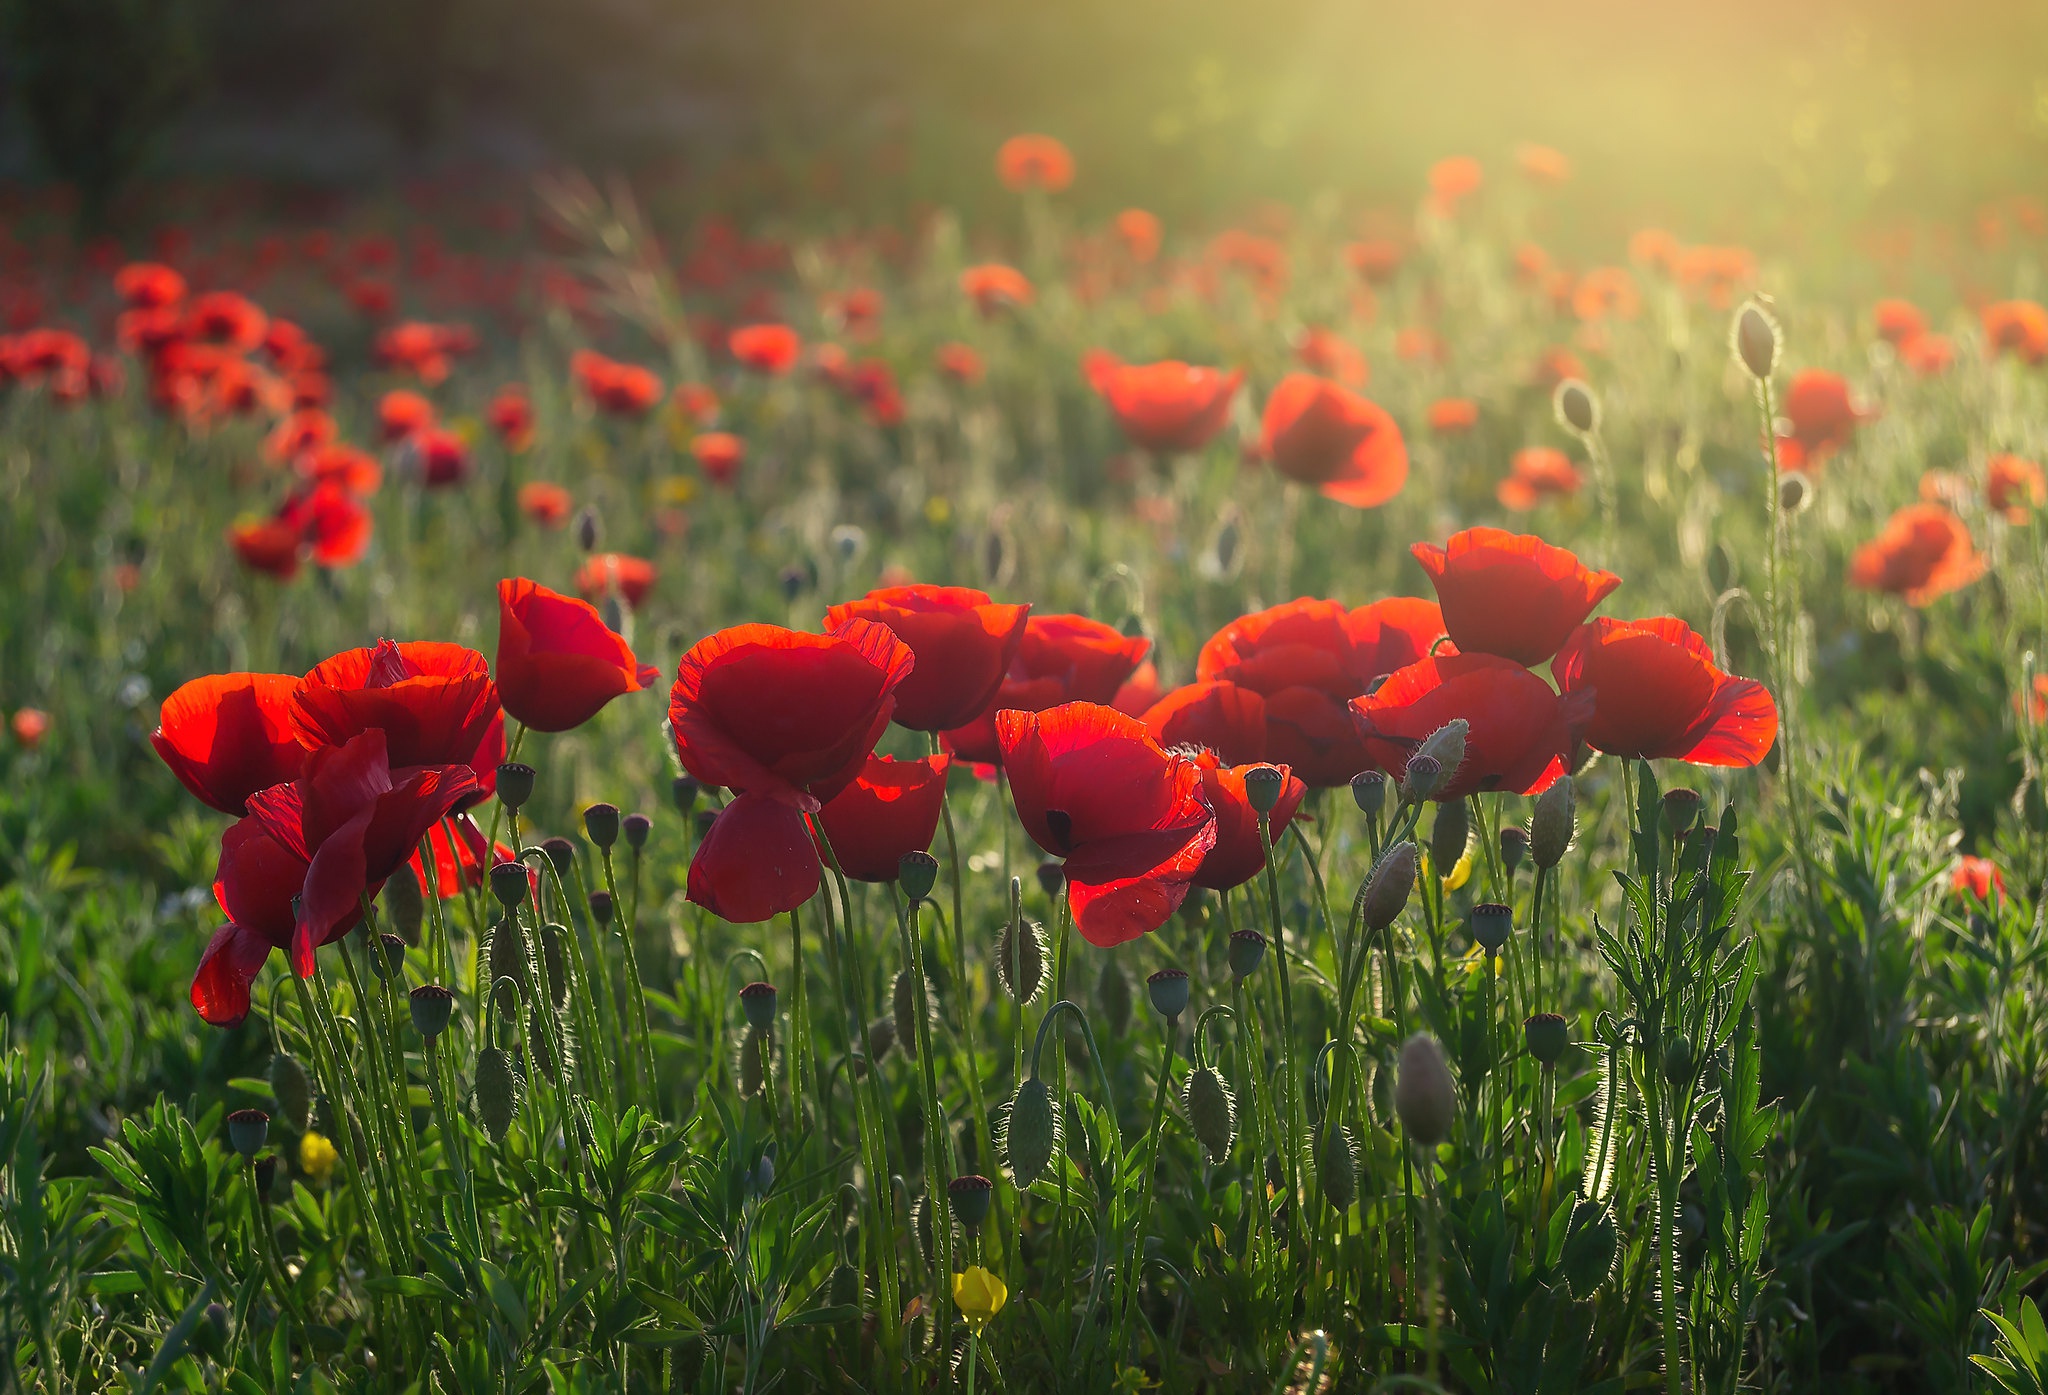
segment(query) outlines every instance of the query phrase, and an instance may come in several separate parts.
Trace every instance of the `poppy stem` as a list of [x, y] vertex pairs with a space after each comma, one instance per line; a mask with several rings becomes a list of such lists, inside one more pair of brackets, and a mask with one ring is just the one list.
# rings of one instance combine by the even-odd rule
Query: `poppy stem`
[[1280, 907], [1277, 871], [1275, 866], [1269, 814], [1261, 814], [1258, 822], [1265, 859], [1265, 871], [1281, 1004], [1282, 1058], [1285, 1064], [1285, 1086], [1286, 1122], [1283, 1133], [1283, 1154], [1291, 1205], [1302, 1205], [1299, 1150], [1306, 1129], [1303, 1111], [1303, 1086], [1296, 1059], [1285, 931]]
[[[918, 1075], [925, 1123], [924, 1170], [926, 1216], [933, 1232], [938, 1273], [949, 1277], [954, 1272], [951, 1213], [939, 1214], [948, 1183], [957, 1170], [952, 1166], [950, 1129], [940, 1109], [931, 1030], [932, 1017], [919, 922], [920, 897], [909, 900], [898, 923], [916, 1002], [915, 1034], [918, 1058]], [[950, 1323], [943, 1283], [933, 1283], [933, 1318], [938, 1348], [945, 1351]]]
[[975, 1152], [977, 1157], [987, 1156], [992, 1144], [980, 1074], [971, 976], [968, 962], [964, 924], [962, 868], [958, 852], [950, 796], [941, 801], [943, 827], [946, 837], [953, 905], [952, 928], [955, 969], [955, 988], [970, 1099], [975, 1123]]
[[[641, 1082], [638, 1092], [643, 1103], [651, 1105], [656, 1084], [644, 989], [638, 963], [634, 919], [629, 915], [617, 921], [618, 933], [623, 949], [630, 995], [631, 1031], [635, 1038], [631, 1054], [634, 1073]], [[600, 850], [607, 890], [615, 907], [621, 905], [610, 848]], [[799, 977], [793, 1009], [803, 1004], [803, 984]], [[796, 961], [800, 972], [802, 960], [799, 942]]]
[[1110, 1351], [1112, 1368], [1124, 1359], [1131, 1317], [1136, 1308], [1138, 1292], [1143, 1282], [1144, 1242], [1153, 1196], [1157, 1188], [1153, 1178], [1166, 1110], [1166, 1101], [1174, 1063], [1178, 1016], [1165, 1018], [1162, 1030], [1162, 1056], [1157, 1075], [1154, 1108], [1146, 1142], [1145, 1163], [1138, 1179], [1140, 1193], [1124, 1286], [1114, 1338]]

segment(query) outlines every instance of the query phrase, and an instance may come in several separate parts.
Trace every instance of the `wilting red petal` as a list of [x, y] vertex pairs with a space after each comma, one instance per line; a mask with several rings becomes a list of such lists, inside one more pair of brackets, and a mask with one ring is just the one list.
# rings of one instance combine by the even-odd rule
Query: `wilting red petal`
[[175, 690], [161, 705], [159, 726], [150, 739], [155, 750], [185, 787], [208, 806], [232, 815], [244, 814], [249, 794], [296, 778], [306, 755], [291, 726], [291, 696], [298, 680], [290, 675], [234, 673], [193, 679]]
[[732, 923], [755, 923], [798, 908], [816, 893], [822, 876], [819, 858], [801, 812], [784, 801], [743, 792], [718, 812], [691, 862], [687, 883], [687, 899]]

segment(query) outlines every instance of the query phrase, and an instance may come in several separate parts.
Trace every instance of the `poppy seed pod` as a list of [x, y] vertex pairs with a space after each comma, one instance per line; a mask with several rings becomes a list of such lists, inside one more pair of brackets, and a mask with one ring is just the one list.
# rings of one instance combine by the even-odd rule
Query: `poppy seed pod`
[[1802, 471], [1786, 470], [1778, 479], [1779, 503], [1782, 512], [1789, 515], [1801, 512], [1813, 498], [1813, 487], [1809, 476]]
[[1696, 822], [1703, 803], [1702, 797], [1696, 790], [1680, 787], [1664, 792], [1661, 802], [1661, 821], [1665, 831], [1675, 837], [1683, 835]]
[[1539, 1013], [1525, 1019], [1525, 1042], [1531, 1057], [1546, 1068], [1553, 1067], [1560, 1058], [1568, 1043], [1568, 1028], [1566, 1020], [1562, 1015], [1554, 1013]]
[[776, 1167], [774, 1159], [774, 1148], [772, 1143], [759, 1159], [753, 1172], [753, 1183], [756, 1191], [764, 1195], [772, 1189], [776, 1175]]
[[426, 1041], [432, 1042], [447, 1029], [450, 1023], [455, 1003], [454, 993], [444, 986], [428, 984], [414, 988], [409, 995], [409, 1007], [414, 1027]]
[[1513, 912], [1511, 907], [1497, 903], [1483, 903], [1474, 906], [1470, 912], [1469, 926], [1472, 939], [1492, 955], [1498, 955], [1506, 944], [1513, 930]]
[[1190, 1074], [1185, 1090], [1184, 1102], [1192, 1131], [1203, 1146], [1212, 1162], [1220, 1163], [1228, 1156], [1235, 1133], [1235, 1104], [1228, 1084], [1214, 1068], [1203, 1064]]
[[558, 836], [546, 839], [541, 845], [544, 853], [558, 876], [566, 880], [570, 876], [574, 863], [574, 846], [567, 838]]
[[1418, 854], [1413, 840], [1405, 840], [1386, 851], [1368, 878], [1361, 910], [1362, 918], [1369, 931], [1377, 932], [1386, 930], [1402, 912], [1412, 893], [1417, 874]]
[[255, 1160], [253, 1167], [253, 1177], [256, 1193], [259, 1199], [267, 1204], [275, 1182], [279, 1160], [276, 1152], [266, 1154]]
[[954, 1215], [970, 1234], [978, 1232], [987, 1217], [993, 1197], [993, 1183], [986, 1176], [972, 1174], [954, 1178], [948, 1184], [947, 1189], [949, 1202]]
[[830, 1305], [836, 1307], [858, 1307], [864, 1298], [864, 1288], [860, 1269], [850, 1263], [841, 1263], [834, 1267], [830, 1282]]
[[1176, 1020], [1189, 1006], [1191, 984], [1187, 972], [1173, 967], [1153, 972], [1147, 979], [1148, 995], [1155, 1010], [1171, 1021]]
[[748, 1023], [754, 1030], [764, 1032], [772, 1028], [777, 1012], [777, 990], [773, 984], [763, 981], [753, 981], [740, 988], [739, 998]]
[[609, 850], [617, 841], [620, 824], [620, 815], [616, 805], [601, 802], [590, 805], [584, 812], [584, 823], [587, 835], [592, 843], [602, 850]]
[[589, 899], [589, 907], [593, 918], [600, 927], [606, 927], [611, 923], [614, 911], [614, 899], [608, 891], [600, 890], [591, 892]]
[[417, 943], [424, 916], [424, 900], [419, 879], [408, 863], [400, 866], [387, 881], [379, 902], [385, 921], [409, 943]]
[[1015, 1182], [1020, 1189], [1029, 1187], [1045, 1172], [1057, 1141], [1057, 1124], [1049, 1089], [1043, 1080], [1034, 1075], [1023, 1082], [1014, 1098], [1005, 1129], [1006, 1152]]
[[407, 944], [400, 936], [393, 934], [378, 935], [372, 945], [369, 958], [372, 969], [380, 980], [402, 977]]
[[493, 895], [507, 911], [514, 911], [526, 901], [529, 889], [528, 871], [522, 863], [515, 861], [501, 861], [492, 866], [489, 880]]
[[1355, 775], [1350, 782], [1350, 788], [1356, 805], [1360, 811], [1370, 817], [1375, 817], [1382, 811], [1385, 802], [1387, 778], [1383, 772], [1376, 770], [1368, 770]]
[[1530, 830], [1530, 853], [1537, 867], [1547, 869], [1557, 866], [1568, 849], [1575, 833], [1575, 793], [1571, 777], [1565, 776], [1558, 779], [1538, 797], [1532, 816]]
[[1003, 987], [1018, 1003], [1031, 1003], [1044, 983], [1044, 966], [1047, 953], [1044, 928], [1036, 921], [1023, 919], [1020, 935], [1016, 924], [1006, 922], [999, 933], [996, 954], [997, 973]]
[[500, 801], [508, 808], [516, 811], [525, 805], [532, 795], [536, 774], [533, 766], [516, 762], [504, 762], [497, 767], [497, 791]]
[[1558, 420], [1568, 429], [1582, 435], [1589, 435], [1597, 429], [1599, 422], [1599, 405], [1587, 384], [1577, 378], [1566, 378], [1558, 384], [1553, 397], [1553, 407]]
[[1419, 803], [1429, 797], [1443, 781], [1444, 777], [1441, 766], [1435, 758], [1418, 754], [1410, 757], [1406, 765], [1400, 789], [1401, 802], [1405, 804]]
[[1285, 782], [1282, 772], [1276, 767], [1269, 765], [1258, 765], [1247, 771], [1244, 777], [1247, 801], [1255, 812], [1262, 815], [1271, 812], [1278, 802]]
[[1780, 348], [1780, 331], [1773, 317], [1757, 302], [1753, 300], [1744, 303], [1737, 311], [1732, 328], [1732, 346], [1738, 360], [1757, 381], [1768, 379], [1774, 371]]
[[493, 925], [487, 948], [487, 959], [491, 984], [507, 977], [523, 987], [527, 985], [528, 947], [523, 928], [515, 917], [508, 916]]
[[1459, 860], [1464, 857], [1470, 838], [1469, 811], [1463, 798], [1439, 804], [1432, 828], [1429, 848], [1433, 869], [1438, 876], [1450, 877]]
[[1097, 1004], [1103, 1013], [1104, 1021], [1114, 1035], [1121, 1036], [1129, 1029], [1133, 1008], [1133, 994], [1130, 979], [1117, 958], [1106, 955], [1097, 986]]
[[636, 851], [643, 849], [651, 833], [651, 819], [645, 814], [636, 812], [625, 816], [622, 822], [622, 832], [629, 847]]
[[1241, 983], [1260, 967], [1268, 942], [1261, 932], [1247, 929], [1235, 931], [1230, 935], [1227, 948], [1228, 964], [1234, 980]]
[[234, 1111], [227, 1116], [228, 1133], [232, 1148], [246, 1160], [252, 1158], [264, 1147], [271, 1117], [262, 1110], [250, 1108]]
[[1512, 875], [1528, 855], [1530, 844], [1528, 832], [1518, 825], [1508, 825], [1501, 829], [1498, 836], [1500, 855], [1505, 871]]
[[1395, 1089], [1395, 1110], [1410, 1140], [1425, 1147], [1434, 1147], [1447, 1136], [1456, 1113], [1456, 1088], [1441, 1045], [1434, 1037], [1420, 1031], [1404, 1042], [1399, 1055]]
[[928, 852], [914, 851], [902, 855], [898, 863], [898, 883], [906, 897], [916, 903], [929, 897], [935, 885], [939, 869], [938, 861]]
[[1675, 1086], [1682, 1086], [1690, 1080], [1695, 1068], [1693, 1049], [1689, 1040], [1682, 1034], [1673, 1034], [1665, 1044], [1662, 1059], [1662, 1070], [1667, 1082]]
[[295, 1130], [302, 1133], [309, 1127], [312, 1096], [310, 1080], [302, 1064], [289, 1055], [279, 1053], [270, 1058], [269, 1077], [273, 1096], [283, 1116]]
[[483, 1049], [479, 1054], [476, 1066], [474, 1096], [478, 1119], [493, 1144], [502, 1142], [516, 1114], [519, 1094], [519, 1084], [508, 1053], [494, 1046]]
[[680, 815], [688, 818], [702, 791], [702, 784], [695, 777], [685, 774], [673, 778], [671, 782], [671, 797], [673, 805]]
[[1463, 718], [1457, 718], [1448, 722], [1429, 736], [1417, 750], [1416, 757], [1434, 760], [1440, 772], [1440, 782], [1431, 789], [1440, 788], [1455, 778], [1465, 760], [1469, 730], [1469, 723]]

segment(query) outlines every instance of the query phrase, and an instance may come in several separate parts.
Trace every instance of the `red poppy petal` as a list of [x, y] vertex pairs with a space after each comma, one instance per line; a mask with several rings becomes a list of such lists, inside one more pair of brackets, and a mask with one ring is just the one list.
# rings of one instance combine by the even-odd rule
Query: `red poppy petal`
[[251, 1008], [251, 988], [273, 948], [264, 937], [230, 922], [217, 929], [204, 950], [190, 989], [190, 1002], [203, 1020], [214, 1026], [233, 1027], [245, 1019]]
[[718, 812], [690, 864], [687, 883], [688, 900], [733, 923], [755, 923], [798, 908], [812, 897], [820, 886], [821, 863], [802, 814], [782, 801], [743, 792]]

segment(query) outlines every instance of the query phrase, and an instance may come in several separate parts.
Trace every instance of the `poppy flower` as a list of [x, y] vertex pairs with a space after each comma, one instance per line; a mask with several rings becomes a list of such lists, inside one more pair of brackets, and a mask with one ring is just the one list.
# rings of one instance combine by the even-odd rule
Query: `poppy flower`
[[1940, 376], [1952, 366], [1955, 356], [1955, 346], [1951, 338], [1944, 334], [1930, 332], [1915, 336], [1904, 343], [1900, 349], [1902, 361], [1915, 373], [1924, 377]]
[[940, 371], [957, 382], [968, 385], [979, 382], [985, 374], [985, 366], [979, 353], [967, 344], [954, 341], [941, 345], [936, 354], [936, 362]]
[[615, 591], [630, 609], [637, 610], [651, 592], [658, 578], [658, 571], [650, 561], [619, 553], [598, 553], [590, 556], [579, 568], [575, 578], [576, 588], [585, 600], [595, 603]]
[[720, 403], [714, 390], [704, 383], [685, 382], [677, 385], [673, 394], [674, 405], [683, 415], [700, 428], [708, 426], [717, 421], [720, 411]]
[[1036, 189], [1048, 192], [1060, 192], [1071, 184], [1075, 171], [1073, 158], [1065, 146], [1055, 138], [1036, 134], [1021, 134], [1005, 140], [998, 149], [996, 167], [999, 177], [1006, 186], [1017, 191]]
[[960, 282], [962, 289], [985, 317], [1001, 311], [1030, 304], [1035, 296], [1033, 286], [1023, 273], [1010, 266], [992, 263], [969, 267], [961, 273]]
[[1569, 181], [1572, 170], [1570, 159], [1552, 147], [1533, 143], [1523, 143], [1516, 148], [1517, 163], [1523, 174], [1537, 183], [1556, 185]]
[[903, 420], [904, 405], [900, 389], [892, 371], [886, 363], [878, 359], [864, 359], [852, 365], [837, 385], [859, 404], [872, 424], [883, 427], [895, 426]]
[[1379, 285], [1391, 281], [1405, 259], [1405, 252], [1401, 244], [1390, 239], [1367, 239], [1348, 243], [1345, 249], [1346, 261], [1356, 275], [1370, 284]]
[[462, 438], [451, 432], [428, 426], [416, 431], [407, 439], [403, 448], [403, 458], [417, 474], [422, 484], [429, 488], [450, 487], [464, 482], [471, 474], [472, 460], [468, 447]]
[[384, 638], [376, 646], [346, 650], [313, 667], [295, 687], [291, 701], [291, 723], [300, 741], [311, 750], [342, 745], [366, 730], [382, 730], [390, 755], [399, 767], [469, 764], [475, 761], [500, 713], [499, 696], [483, 654], [460, 645], [427, 641], [398, 643]]
[[1135, 446], [1159, 454], [1199, 451], [1222, 429], [1244, 375], [1241, 370], [1228, 372], [1172, 360], [1140, 365], [1099, 358], [1091, 362], [1090, 382], [1108, 405], [1125, 437]]
[[263, 345], [268, 322], [267, 314], [246, 298], [231, 291], [213, 291], [195, 298], [187, 310], [186, 335], [199, 342], [218, 345], [238, 352], [248, 352]]
[[433, 406], [426, 398], [415, 392], [401, 389], [388, 392], [380, 399], [378, 410], [379, 433], [382, 440], [392, 442], [404, 439], [432, 425], [436, 418]]
[[[846, 877], [879, 884], [896, 881], [902, 856], [929, 849], [940, 821], [951, 758], [942, 754], [902, 762], [883, 755], [869, 755], [858, 777], [822, 807], [815, 819]], [[821, 839], [818, 855], [826, 853]]]
[[299, 475], [311, 484], [333, 484], [360, 498], [374, 495], [381, 487], [383, 468], [377, 458], [362, 450], [339, 442], [329, 442], [299, 455], [296, 464]]
[[824, 630], [832, 635], [856, 620], [885, 625], [913, 654], [917, 665], [896, 691], [895, 722], [911, 730], [931, 732], [962, 726], [990, 709], [1024, 638], [1030, 606], [993, 603], [986, 593], [968, 588], [913, 584], [870, 591], [864, 598], [832, 606], [825, 615]]
[[517, 497], [518, 506], [523, 514], [534, 522], [545, 528], [559, 528], [565, 524], [573, 508], [573, 498], [568, 490], [561, 485], [545, 481], [530, 481], [520, 486]]
[[1266, 701], [1257, 690], [1224, 680], [1211, 680], [1185, 685], [1165, 695], [1141, 716], [1146, 728], [1161, 745], [1169, 748], [1187, 746], [1206, 748], [1231, 765], [1263, 761], [1267, 743]]
[[1112, 225], [1125, 251], [1135, 263], [1147, 264], [1154, 260], [1160, 249], [1163, 236], [1162, 224], [1157, 216], [1144, 209], [1128, 208], [1117, 214]]
[[1987, 462], [1985, 494], [1989, 507], [2015, 525], [2026, 523], [2031, 515], [2030, 509], [2048, 502], [2048, 482], [2039, 464], [2013, 454], [2003, 453], [1991, 456]]
[[705, 432], [691, 439], [690, 449], [700, 468], [713, 483], [728, 485], [735, 479], [746, 455], [745, 443], [739, 436], [723, 432]]
[[1917, 608], [1976, 580], [1985, 570], [1985, 560], [1975, 551], [1967, 528], [1955, 514], [1938, 504], [1918, 503], [1901, 508], [1892, 516], [1878, 538], [1855, 550], [1848, 573], [1852, 586], [1900, 595]]
[[144, 309], [161, 309], [174, 306], [184, 299], [187, 288], [185, 278], [171, 267], [157, 263], [133, 263], [122, 268], [114, 278], [114, 290], [129, 307]]
[[1550, 668], [1563, 694], [1591, 691], [1595, 704], [1582, 736], [1591, 747], [1623, 758], [1676, 759], [1699, 765], [1750, 767], [1759, 764], [1769, 752], [1778, 728], [1778, 710], [1762, 683], [1721, 673], [1706, 642], [1679, 619], [1664, 618], [1626, 621], [1600, 618], [1578, 628], [1553, 660]]
[[1626, 269], [1618, 267], [1601, 267], [1589, 271], [1575, 283], [1571, 295], [1572, 312], [1582, 321], [1596, 321], [1608, 319], [1634, 319], [1641, 311], [1641, 298], [1633, 277]]
[[1001, 710], [1039, 711], [1072, 701], [1108, 704], [1146, 656], [1151, 642], [1143, 637], [1126, 636], [1113, 627], [1076, 615], [1029, 616], [1006, 674], [992, 702], [977, 718], [942, 733], [946, 747], [964, 760], [989, 766], [1001, 763], [996, 717]]
[[[436, 823], [407, 862], [424, 893], [430, 886], [428, 870], [421, 851], [429, 852], [433, 859], [432, 891], [444, 902], [459, 897], [465, 890], [484, 886], [492, 864], [516, 860], [516, 851], [501, 841], [492, 846], [487, 857], [485, 835], [469, 814], [459, 814]], [[539, 896], [539, 872], [530, 873], [531, 891]]]
[[1980, 314], [1988, 349], [1992, 355], [2014, 354], [2030, 365], [2037, 365], [2048, 359], [2048, 310], [2032, 301], [2012, 300], [1990, 304]]
[[499, 582], [500, 628], [494, 673], [505, 712], [531, 729], [544, 732], [566, 731], [584, 724], [615, 697], [649, 687], [659, 678], [658, 669], [638, 663], [626, 642], [605, 624], [594, 607], [583, 601], [552, 591], [522, 577]]
[[1530, 666], [1548, 660], [1598, 603], [1621, 584], [1619, 576], [1585, 567], [1570, 551], [1547, 544], [1539, 538], [1479, 526], [1453, 535], [1443, 547], [1418, 542], [1411, 549], [1436, 588], [1447, 633], [1461, 652], [1493, 654]]
[[1362, 353], [1349, 342], [1327, 329], [1311, 326], [1300, 335], [1295, 344], [1296, 360], [1310, 372], [1323, 375], [1351, 389], [1363, 388], [1369, 380], [1369, 367]]
[[1972, 855], [1962, 855], [1951, 872], [1950, 889], [1956, 895], [1973, 897], [1980, 902], [1993, 903], [2003, 900], [2006, 890], [2002, 871], [1990, 859]]
[[229, 529], [228, 540], [242, 564], [251, 570], [264, 573], [282, 581], [289, 580], [296, 575], [304, 554], [304, 539], [301, 530], [288, 521], [272, 518], [238, 522]]
[[303, 410], [294, 412], [278, 423], [265, 438], [264, 455], [276, 463], [291, 463], [303, 454], [335, 441], [338, 429], [331, 416], [321, 410]]
[[1461, 434], [1470, 430], [1477, 424], [1479, 413], [1478, 404], [1470, 399], [1448, 398], [1432, 401], [1427, 414], [1428, 424], [1433, 432], [1444, 435]]
[[1928, 331], [1926, 316], [1914, 305], [1902, 299], [1881, 299], [1873, 307], [1874, 326], [1879, 337], [1895, 345], [1902, 345]]
[[39, 709], [28, 706], [16, 710], [10, 719], [10, 731], [16, 742], [26, 750], [34, 750], [39, 746], [46, 735], [51, 724], [48, 714]]
[[1564, 772], [1573, 744], [1592, 711], [1593, 693], [1556, 694], [1540, 677], [1513, 660], [1484, 652], [1429, 657], [1393, 673], [1374, 693], [1354, 699], [1350, 706], [1362, 740], [1376, 765], [1398, 778], [1405, 776], [1408, 759], [1426, 739], [1455, 719], [1468, 723], [1464, 759], [1430, 797], [1442, 802], [1480, 791], [1540, 792]]
[[737, 328], [728, 336], [728, 349], [736, 361], [755, 371], [779, 376], [788, 373], [797, 361], [801, 350], [801, 339], [793, 328], [779, 324], [755, 324]]
[[1263, 418], [1262, 445], [1264, 454], [1288, 479], [1317, 488], [1327, 497], [1354, 507], [1367, 508], [1382, 504], [1399, 493], [1408, 475], [1408, 457], [1401, 433], [1391, 416], [1376, 404], [1328, 380], [1297, 372], [1283, 378], [1267, 401]]
[[291, 496], [279, 510], [278, 520], [299, 531], [312, 561], [318, 566], [332, 570], [357, 565], [367, 553], [373, 535], [374, 521], [371, 512], [347, 486], [332, 480], [315, 482], [310, 488]]
[[1182, 904], [1217, 836], [1215, 817], [1203, 797], [1200, 767], [1190, 757], [1164, 751], [1137, 720], [1095, 703], [1071, 702], [1040, 712], [1003, 711], [997, 716], [998, 740], [1021, 823], [1040, 849], [1062, 859], [1074, 924], [1087, 942], [1106, 949], [1157, 929]]
[[1683, 250], [1677, 238], [1667, 230], [1659, 228], [1644, 228], [1632, 234], [1628, 242], [1628, 259], [1639, 266], [1659, 269], [1669, 274], [1675, 270]]
[[1439, 212], [1447, 215], [1454, 212], [1459, 204], [1482, 187], [1484, 180], [1483, 170], [1478, 161], [1469, 157], [1459, 156], [1439, 160], [1429, 168], [1427, 179], [1432, 204]]
[[643, 366], [616, 361], [589, 350], [579, 350], [570, 357], [570, 369], [585, 396], [599, 409], [611, 415], [642, 416], [654, 407], [662, 395], [662, 384], [658, 376]]
[[1781, 466], [1812, 469], [1848, 442], [1867, 414], [1858, 409], [1846, 380], [1836, 373], [1808, 368], [1795, 375], [1787, 389], [1781, 408], [1791, 425], [1790, 439], [1797, 449], [1789, 454], [1781, 451]]
[[1564, 452], [1548, 447], [1530, 447], [1517, 452], [1512, 459], [1510, 476], [1496, 486], [1496, 496], [1501, 504], [1513, 511], [1526, 512], [1533, 509], [1546, 498], [1576, 494], [1582, 484], [1581, 475]]
[[[1259, 763], [1226, 766], [1211, 750], [1201, 750], [1193, 758], [1201, 773], [1203, 796], [1215, 815], [1216, 842], [1191, 879], [1196, 886], [1223, 892], [1251, 881], [1265, 869], [1266, 859], [1258, 812], [1251, 806], [1246, 787], [1246, 775], [1264, 767]], [[1308, 788], [1283, 765], [1277, 767], [1282, 779], [1281, 792], [1270, 813], [1270, 836], [1276, 847], [1284, 830], [1292, 821]]]
[[532, 404], [523, 387], [513, 383], [501, 389], [486, 407], [485, 418], [507, 449], [516, 452], [525, 451], [532, 443], [535, 419]]
[[1117, 690], [1108, 705], [1125, 714], [1142, 718], [1165, 694], [1155, 663], [1148, 661], [1141, 664]]

